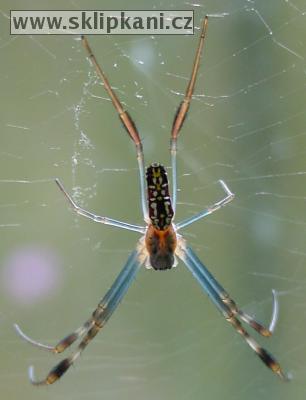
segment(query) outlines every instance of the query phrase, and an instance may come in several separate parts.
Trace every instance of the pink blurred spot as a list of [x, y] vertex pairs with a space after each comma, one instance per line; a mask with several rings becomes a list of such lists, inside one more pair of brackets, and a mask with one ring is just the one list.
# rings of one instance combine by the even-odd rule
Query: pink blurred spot
[[59, 258], [55, 252], [45, 247], [36, 245], [18, 248], [9, 255], [3, 264], [2, 276], [1, 283], [8, 296], [21, 304], [26, 305], [32, 304], [52, 295], [58, 287], [60, 280]]

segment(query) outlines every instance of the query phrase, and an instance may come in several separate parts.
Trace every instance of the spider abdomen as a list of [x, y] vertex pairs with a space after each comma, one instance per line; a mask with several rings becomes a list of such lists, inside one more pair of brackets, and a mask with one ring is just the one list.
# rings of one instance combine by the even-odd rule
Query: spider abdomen
[[167, 174], [163, 165], [157, 163], [153, 163], [148, 167], [146, 171], [146, 175], [148, 194], [148, 205], [149, 215], [152, 225], [158, 230], [162, 231], [167, 229], [171, 224], [172, 219], [174, 214], [173, 211], [170, 197], [169, 192]]
[[149, 216], [151, 223], [148, 227], [145, 239], [146, 248], [149, 254], [150, 264], [155, 270], [164, 270], [172, 268], [175, 263], [174, 253], [176, 246], [176, 234], [171, 223], [174, 214], [169, 193], [167, 174], [164, 166], [158, 163], [153, 163], [147, 168], [146, 173], [148, 196], [148, 206]]

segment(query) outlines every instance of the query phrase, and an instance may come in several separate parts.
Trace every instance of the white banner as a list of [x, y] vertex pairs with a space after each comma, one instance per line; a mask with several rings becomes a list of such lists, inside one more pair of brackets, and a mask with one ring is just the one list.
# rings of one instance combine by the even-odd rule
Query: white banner
[[113, 11], [90, 10], [76, 11], [30, 11], [12, 10], [10, 18], [11, 34], [16, 35], [44, 35], [48, 34], [55, 35], [136, 35], [142, 34], [157, 35], [185, 35], [194, 33], [194, 20], [193, 11]]

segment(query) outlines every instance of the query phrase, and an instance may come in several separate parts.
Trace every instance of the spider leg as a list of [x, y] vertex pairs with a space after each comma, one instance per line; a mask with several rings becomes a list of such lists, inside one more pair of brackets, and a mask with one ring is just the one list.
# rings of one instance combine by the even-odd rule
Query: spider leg
[[268, 368], [269, 368], [283, 380], [286, 381], [290, 379], [283, 371], [278, 361], [266, 350], [257, 343], [250, 335], [242, 325], [238, 318], [240, 317], [243, 321], [249, 323], [251, 327], [261, 333], [262, 326], [248, 316], [248, 318], [243, 318], [244, 313], [239, 311], [233, 301], [228, 296], [228, 295], [212, 276], [190, 248], [185, 248], [182, 245], [178, 251], [178, 255], [206, 293], [225, 318], [242, 337]]
[[208, 19], [207, 15], [203, 20], [201, 33], [197, 50], [195, 55], [193, 67], [191, 75], [186, 91], [185, 96], [183, 100], [180, 104], [176, 113], [173, 123], [172, 128], [170, 145], [171, 153], [172, 175], [172, 205], [175, 213], [177, 198], [177, 169], [176, 165], [177, 145], [177, 138], [185, 120], [187, 113], [189, 109], [196, 81], [198, 71], [206, 34], [207, 31]]
[[141, 226], [136, 225], [127, 223], [106, 217], [97, 215], [81, 208], [76, 204], [72, 198], [65, 189], [63, 185], [60, 180], [56, 178], [55, 181], [57, 185], [68, 201], [73, 210], [80, 215], [84, 216], [96, 222], [101, 223], [108, 225], [113, 226], [131, 231], [137, 231], [135, 232], [145, 233], [145, 228]]
[[220, 180], [217, 182], [219, 182], [223, 189], [226, 195], [223, 199], [208, 207], [201, 212], [176, 224], [176, 229], [178, 230], [187, 226], [211, 214], [227, 204], [233, 200], [235, 196], [230, 190], [224, 181]]
[[14, 327], [18, 335], [24, 340], [30, 344], [41, 349], [49, 351], [56, 354], [63, 352], [65, 349], [71, 345], [86, 332], [91, 325], [91, 319], [87, 320], [82, 326], [77, 329], [72, 333], [68, 335], [54, 346], [47, 345], [34, 340], [28, 336], [23, 332], [18, 324], [14, 324]]
[[82, 352], [90, 342], [97, 334], [106, 323], [117, 307], [133, 281], [142, 264], [140, 260], [140, 254], [139, 250], [135, 250], [129, 257], [125, 265], [108, 291], [99, 303], [97, 307], [94, 311], [90, 319], [87, 320], [84, 325], [79, 328], [71, 334], [67, 336], [54, 347], [44, 345], [31, 339], [22, 332], [18, 325], [14, 324], [17, 332], [22, 338], [34, 346], [58, 353], [62, 352], [78, 339], [82, 339], [81, 340], [75, 351], [68, 357], [59, 362], [48, 374], [44, 380], [36, 380], [34, 376], [34, 370], [32, 366], [29, 369], [29, 377], [32, 384], [37, 385], [45, 385], [52, 384], [60, 378], [80, 356]]
[[146, 196], [145, 173], [144, 158], [142, 144], [138, 131], [134, 122], [128, 112], [124, 110], [124, 109], [119, 99], [113, 90], [104, 72], [99, 64], [96, 59], [95, 55], [94, 55], [86, 37], [82, 35], [81, 39], [84, 47], [87, 53], [89, 58], [94, 66], [97, 74], [103, 83], [104, 87], [108, 94], [118, 114], [120, 119], [129, 135], [135, 144], [138, 164], [140, 178], [141, 200], [144, 220], [149, 223], [148, 205], [147, 207]]
[[258, 322], [246, 313], [238, 308], [235, 302], [231, 299], [230, 295], [226, 291], [218, 282], [205, 266], [200, 260], [191, 248], [187, 246], [185, 252], [188, 258], [192, 263], [194, 267], [203, 278], [210, 285], [214, 292], [223, 303], [228, 307], [233, 314], [239, 317], [246, 323], [250, 326], [260, 334], [265, 337], [270, 337], [272, 334], [276, 324], [278, 315], [278, 304], [275, 291], [272, 291], [273, 297], [273, 309], [271, 321], [269, 328], [267, 328]]

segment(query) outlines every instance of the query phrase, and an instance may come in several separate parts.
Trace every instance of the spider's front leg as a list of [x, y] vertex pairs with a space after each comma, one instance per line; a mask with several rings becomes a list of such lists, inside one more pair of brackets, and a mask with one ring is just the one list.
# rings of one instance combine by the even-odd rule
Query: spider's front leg
[[212, 296], [217, 296], [218, 302], [221, 300], [231, 312], [231, 313], [239, 318], [250, 326], [260, 334], [265, 337], [270, 337], [274, 330], [278, 316], [278, 304], [275, 290], [272, 290], [273, 298], [273, 309], [272, 316], [269, 328], [267, 328], [239, 308], [235, 302], [230, 296], [228, 292], [223, 288], [210, 272], [200, 260], [191, 248], [187, 246], [184, 250], [186, 257], [186, 262], [189, 262], [193, 271], [196, 269], [196, 273], [211, 287], [212, 291]]
[[[224, 289], [216, 280], [195, 254], [191, 248], [186, 246], [182, 238], [177, 249], [177, 254], [196, 279], [204, 291], [219, 310], [224, 317], [243, 338], [246, 342], [264, 363], [269, 368], [283, 380], [288, 382], [289, 378], [288, 375], [284, 373], [278, 361], [265, 349], [258, 344], [250, 335], [242, 325], [239, 318], [265, 337], [270, 336], [275, 325], [277, 316], [277, 305], [275, 310], [273, 313], [272, 321], [270, 325], [270, 329], [266, 328], [238, 308], [234, 301], [230, 297], [228, 293]], [[276, 298], [274, 298], [274, 303], [276, 304]]]
[[76, 340], [81, 339], [77, 349], [68, 357], [59, 362], [48, 374], [46, 378], [42, 380], [36, 380], [34, 376], [34, 371], [33, 367], [29, 367], [29, 377], [32, 384], [37, 385], [45, 385], [52, 384], [60, 378], [80, 356], [82, 352], [105, 324], [111, 316], [127, 291], [140, 268], [143, 263], [141, 253], [141, 249], [136, 249], [129, 257], [125, 265], [111, 287], [103, 298], [99, 303], [92, 315], [82, 326], [59, 342], [56, 346], [48, 346], [40, 343], [33, 340], [23, 333], [19, 326], [15, 323], [15, 328], [20, 337], [36, 347], [41, 348], [56, 353], [60, 353], [72, 345]]

